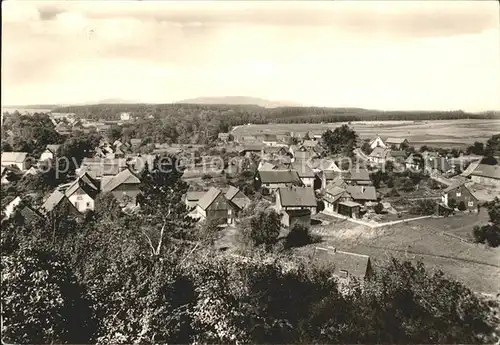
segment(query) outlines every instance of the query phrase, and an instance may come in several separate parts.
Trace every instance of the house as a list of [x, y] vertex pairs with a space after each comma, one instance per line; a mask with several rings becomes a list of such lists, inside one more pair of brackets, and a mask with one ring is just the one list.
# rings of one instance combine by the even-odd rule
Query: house
[[316, 179], [316, 175], [314, 172], [305, 161], [296, 161], [292, 163], [291, 163], [289, 169], [297, 171], [298, 174], [304, 186], [314, 188], [315, 181]]
[[270, 170], [274, 170], [278, 167], [277, 166], [269, 162], [261, 160], [259, 163], [258, 169], [259, 171], [264, 170], [268, 171]]
[[405, 163], [405, 162], [407, 155], [406, 151], [400, 150], [390, 150], [387, 156], [387, 159], [392, 161], [396, 163], [402, 164]]
[[373, 150], [374, 149], [377, 147], [384, 149], [388, 148], [388, 146], [383, 140], [380, 136], [377, 136], [376, 138], [371, 141], [370, 142], [369, 144], [371, 149]]
[[464, 183], [458, 183], [451, 185], [444, 190], [443, 191], [441, 196], [443, 204], [448, 207], [453, 207], [451, 200], [454, 200], [454, 207], [458, 207], [459, 204], [463, 202], [465, 206], [468, 211], [477, 211], [478, 204], [479, 200], [473, 193], [471, 189]]
[[13, 166], [23, 172], [28, 169], [29, 169], [30, 165], [30, 164], [27, 152], [2, 152], [1, 157], [1, 166], [6, 167], [11, 167]]
[[361, 204], [365, 204], [367, 202], [373, 202], [377, 201], [377, 195], [375, 187], [371, 186], [356, 186], [348, 185], [344, 188], [353, 201], [357, 202]]
[[425, 168], [424, 166], [425, 171], [429, 174], [442, 174], [450, 170], [452, 168], [451, 167], [448, 161], [445, 157], [438, 157], [436, 158], [427, 158], [425, 161]]
[[406, 138], [398, 137], [389, 137], [385, 142], [388, 147], [394, 147], [399, 150], [403, 149], [409, 146], [409, 143], [407, 139]]
[[360, 217], [360, 212], [362, 205], [358, 203], [348, 200], [344, 200], [346, 201], [339, 201], [338, 206], [338, 210], [337, 212], [342, 215], [355, 219], [361, 218]]
[[323, 199], [325, 206], [325, 212], [334, 212], [338, 213], [338, 203], [341, 201], [348, 200], [349, 196], [344, 188], [334, 185], [327, 188], [324, 194]]
[[28, 175], [33, 175], [33, 176], [38, 174], [39, 172], [39, 171], [35, 166], [31, 166], [28, 170], [26, 170], [22, 176], [24, 177]]
[[[114, 156], [112, 157], [108, 157], [110, 158], [123, 158], [125, 157], [125, 153], [122, 149], [121, 147], [117, 147], [115, 150], [115, 151], [112, 155]], [[108, 155], [106, 156], [107, 158], [108, 156]]]
[[317, 141], [313, 140], [303, 140], [305, 141], [301, 144], [307, 149], [312, 149], [316, 147], [318, 145]]
[[340, 280], [341, 282], [348, 281], [352, 278], [361, 281], [368, 279], [373, 275], [373, 270], [370, 258], [369, 256], [350, 252], [341, 251], [334, 248], [328, 248], [316, 247], [312, 255], [311, 260], [314, 265], [321, 265], [323, 268], [326, 265], [332, 268], [333, 270], [332, 274]]
[[116, 175], [112, 177], [106, 177], [101, 180], [101, 191], [104, 193], [110, 193], [121, 203], [128, 203], [136, 204], [136, 198], [140, 191], [140, 186], [141, 182], [139, 178], [129, 169], [125, 169]]
[[301, 139], [305, 138], [308, 134], [308, 132], [306, 131], [295, 131], [290, 133], [291, 137]]
[[187, 209], [191, 209], [196, 206], [201, 198], [206, 192], [204, 191], [188, 191], [185, 195], [184, 199], [185, 203]]
[[61, 145], [57, 144], [50, 144], [48, 145], [47, 145], [45, 150], [41, 155], [39, 160], [41, 161], [52, 160], [57, 156], [57, 153]]
[[120, 120], [123, 121], [129, 121], [131, 118], [131, 114], [128, 112], [122, 112], [120, 115]]
[[18, 180], [24, 176], [22, 171], [21, 171], [15, 166], [2, 166], [1, 169], [1, 184], [4, 185], [9, 184], [13, 182]]
[[470, 179], [474, 182], [480, 184], [488, 186], [493, 186], [500, 187], [500, 166], [494, 165], [478, 164], [474, 170], [469, 174]]
[[238, 138], [238, 142], [241, 143], [255, 143], [257, 141], [257, 137], [253, 135], [243, 135], [239, 137]]
[[69, 200], [66, 196], [65, 193], [57, 189], [50, 194], [50, 195], [43, 203], [39, 210], [42, 214], [46, 215], [50, 213], [55, 211], [60, 210], [62, 214], [72, 214], [77, 215], [81, 213], [78, 210]]
[[79, 173], [86, 172], [94, 178], [98, 180], [108, 176], [114, 176], [129, 167], [125, 158], [118, 158], [114, 159], [104, 158], [89, 158], [85, 157], [82, 161], [80, 168], [75, 172]]
[[15, 216], [19, 216], [24, 220], [31, 221], [43, 219], [43, 216], [36, 210], [32, 207], [28, 201], [18, 196], [7, 204], [3, 210], [3, 215], [2, 222], [11, 218]]
[[316, 197], [314, 191], [311, 187], [284, 187], [276, 189], [276, 211], [278, 212], [290, 210], [309, 210], [312, 214], [316, 214], [317, 204]]
[[372, 183], [371, 179], [370, 178], [368, 170], [364, 169], [360, 169], [359, 168], [355, 169], [351, 169], [347, 175], [346, 173], [343, 177], [344, 181], [348, 184], [353, 185], [371, 185]]
[[264, 135], [262, 138], [262, 143], [267, 146], [275, 146], [278, 144], [278, 140], [276, 135], [274, 134], [264, 134]]
[[222, 141], [223, 142], [228, 142], [230, 138], [230, 134], [228, 133], [218, 133], [218, 140]]
[[321, 139], [324, 132], [323, 130], [313, 130], [315, 131], [310, 131], [309, 134], [310, 138], [315, 140], [317, 141]]
[[233, 206], [229, 204], [222, 191], [214, 187], [212, 187], [201, 197], [196, 206], [196, 213], [198, 217], [202, 220], [211, 221], [218, 221], [230, 223], [233, 223], [234, 219], [234, 211]]
[[309, 227], [311, 223], [311, 211], [307, 209], [295, 209], [289, 210], [282, 211], [282, 215], [281, 222], [282, 225], [291, 229], [295, 226], [299, 224], [305, 227]]
[[341, 170], [335, 162], [334, 160], [326, 158], [322, 158], [324, 159], [314, 159], [309, 162], [309, 166], [316, 172], [325, 171], [340, 172]]
[[285, 133], [280, 133], [276, 134], [276, 139], [277, 137], [278, 142], [284, 143], [288, 143], [291, 137], [289, 132]]
[[265, 192], [271, 192], [279, 188], [293, 186], [302, 186], [302, 182], [296, 170], [261, 170], [256, 173], [254, 180], [254, 184], [256, 189], [261, 189]]
[[57, 133], [61, 135], [69, 135], [71, 132], [71, 127], [62, 122], [59, 122], [54, 128]]
[[406, 159], [404, 162], [406, 169], [414, 171], [417, 171], [422, 169], [424, 164], [422, 156], [418, 154], [410, 154]]
[[130, 144], [133, 149], [137, 148], [141, 145], [142, 141], [143, 140], [139, 139], [133, 138], [134, 139], [130, 139]]
[[232, 205], [235, 212], [234, 216], [237, 216], [237, 214], [248, 206], [251, 202], [250, 198], [247, 197], [241, 190], [236, 187], [232, 186], [227, 187], [229, 188], [223, 188], [222, 190], [224, 193], [226, 200]]
[[117, 139], [113, 142], [112, 146], [116, 148], [117, 148], [123, 145], [123, 143], [118, 139]]
[[247, 156], [252, 153], [257, 154], [261, 154], [263, 150], [263, 146], [262, 145], [254, 144], [252, 145], [246, 145], [242, 147], [238, 150], [238, 153], [243, 156]]
[[386, 161], [390, 151], [390, 149], [379, 147], [381, 146], [376, 146], [369, 155], [368, 157], [368, 161], [378, 164], [384, 164]]
[[95, 199], [99, 192], [99, 182], [87, 173], [82, 173], [74, 182], [70, 184], [64, 192], [65, 195], [74, 207], [81, 213], [83, 213], [89, 210], [94, 210], [95, 206]]
[[321, 181], [321, 188], [324, 189], [328, 186], [332, 184], [338, 185], [341, 184], [346, 184], [344, 180], [344, 177], [348, 176], [348, 172], [326, 170], [319, 173], [319, 174]]

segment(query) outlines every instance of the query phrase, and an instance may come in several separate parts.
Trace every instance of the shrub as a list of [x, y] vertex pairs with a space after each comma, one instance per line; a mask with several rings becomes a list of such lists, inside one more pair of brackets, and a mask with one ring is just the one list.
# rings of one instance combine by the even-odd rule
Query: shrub
[[436, 202], [434, 200], [430, 200], [424, 199], [426, 200], [419, 200], [413, 204], [409, 211], [411, 214], [418, 215], [431, 215], [435, 213], [436, 206]]
[[201, 179], [204, 180], [212, 179], [212, 176], [208, 174], [203, 174], [205, 175], [202, 175]]
[[382, 203], [377, 203], [374, 208], [375, 213], [380, 214], [383, 212], [383, 207]]
[[485, 243], [491, 247], [498, 247], [500, 244], [500, 227], [494, 224], [488, 224], [482, 227], [476, 226], [474, 227], [473, 232], [474, 241], [477, 243]]
[[458, 210], [463, 211], [465, 211], [466, 210], [466, 206], [464, 201], [460, 201], [460, 203], [458, 205]]
[[310, 231], [308, 227], [301, 224], [295, 224], [290, 231], [286, 239], [284, 248], [300, 247], [312, 243], [313, 241]]

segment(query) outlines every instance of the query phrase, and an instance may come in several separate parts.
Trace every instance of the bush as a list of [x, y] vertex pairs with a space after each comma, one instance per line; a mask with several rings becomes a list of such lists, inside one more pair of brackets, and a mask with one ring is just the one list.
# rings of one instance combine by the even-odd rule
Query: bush
[[203, 174], [205, 175], [202, 175], [201, 179], [204, 180], [212, 179], [212, 176], [208, 174]]
[[312, 243], [313, 241], [310, 231], [308, 227], [301, 224], [295, 224], [290, 231], [286, 239], [284, 247], [287, 249], [290, 248], [303, 246]]
[[418, 215], [431, 215], [435, 213], [436, 207], [436, 203], [434, 200], [430, 200], [424, 199], [426, 200], [419, 200], [413, 204], [409, 211], [411, 214]]
[[463, 211], [465, 211], [466, 210], [466, 206], [464, 201], [460, 201], [460, 203], [458, 205], [458, 210]]
[[473, 232], [474, 241], [477, 243], [485, 243], [491, 247], [498, 247], [500, 244], [500, 227], [494, 224], [489, 224], [481, 227], [477, 226], [474, 227]]
[[375, 213], [380, 214], [383, 212], [383, 207], [382, 203], [377, 203], [374, 208]]

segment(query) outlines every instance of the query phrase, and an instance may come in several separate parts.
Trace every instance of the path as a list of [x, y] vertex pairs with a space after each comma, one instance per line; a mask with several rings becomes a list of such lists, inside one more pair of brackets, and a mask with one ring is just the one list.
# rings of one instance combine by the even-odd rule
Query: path
[[423, 219], [434, 217], [436, 216], [431, 215], [423, 216], [412, 218], [404, 219], [393, 221], [382, 223], [371, 221], [369, 222], [344, 216], [337, 213], [333, 213], [325, 210], [321, 211], [327, 215], [337, 218], [346, 220], [362, 225], [372, 228], [376, 228], [380, 227], [393, 225]]

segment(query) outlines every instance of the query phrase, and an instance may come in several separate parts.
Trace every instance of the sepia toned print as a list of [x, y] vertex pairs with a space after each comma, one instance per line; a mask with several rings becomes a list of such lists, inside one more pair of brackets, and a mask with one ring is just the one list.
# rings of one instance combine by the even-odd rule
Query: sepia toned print
[[497, 1], [57, 1], [9, 0], [2, 2], [1, 233], [1, 339], [4, 344], [374, 344], [491, 344], [500, 342], [500, 19]]

